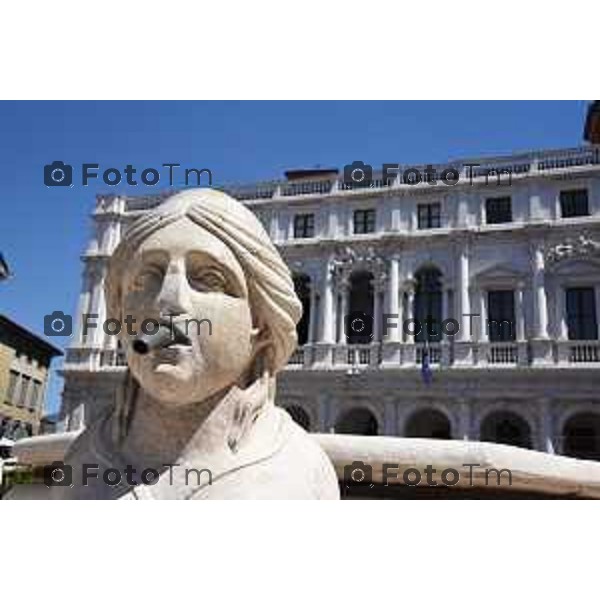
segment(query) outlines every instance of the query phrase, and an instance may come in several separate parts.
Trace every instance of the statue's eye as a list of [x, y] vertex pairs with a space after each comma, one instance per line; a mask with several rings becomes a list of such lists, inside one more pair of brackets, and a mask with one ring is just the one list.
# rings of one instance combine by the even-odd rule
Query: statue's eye
[[188, 278], [189, 284], [194, 290], [208, 292], [216, 292], [227, 293], [228, 287], [226, 278], [218, 271], [211, 269], [199, 269], [189, 273]]
[[139, 292], [152, 290], [160, 286], [163, 278], [163, 272], [159, 267], [150, 265], [144, 267], [136, 276], [133, 282], [133, 290]]

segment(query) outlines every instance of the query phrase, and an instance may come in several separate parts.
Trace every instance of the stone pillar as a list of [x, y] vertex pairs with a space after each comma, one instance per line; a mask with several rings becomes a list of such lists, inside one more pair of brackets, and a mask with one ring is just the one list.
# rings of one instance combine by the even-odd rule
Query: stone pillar
[[555, 291], [555, 304], [556, 310], [555, 314], [556, 318], [556, 333], [559, 341], [564, 341], [568, 340], [567, 312], [566, 309], [566, 290], [558, 282]]
[[272, 240], [276, 242], [280, 240], [279, 229], [279, 214], [276, 210], [271, 214], [270, 227], [270, 236]]
[[[440, 322], [440, 340], [442, 345], [441, 352], [441, 366], [446, 367], [451, 365], [451, 350], [450, 345], [453, 338], [445, 334], [445, 333]], [[446, 285], [444, 285], [442, 291], [441, 319], [442, 323], [446, 320], [450, 318], [449, 302], [450, 290]]]
[[314, 343], [317, 337], [316, 326], [317, 297], [317, 292], [315, 283], [313, 278], [311, 276], [310, 299], [309, 329], [308, 334], [308, 343]]
[[[399, 261], [397, 257], [392, 257], [390, 261], [389, 270], [387, 298], [387, 308], [386, 313], [392, 315], [389, 320], [390, 324], [385, 335], [385, 341], [396, 343], [400, 341], [401, 337], [401, 329], [402, 325], [401, 321], [399, 295]], [[397, 327], [391, 327], [394, 323]]]
[[545, 270], [543, 248], [540, 243], [533, 248], [533, 273], [532, 282], [533, 302], [534, 324], [534, 335], [531, 343], [533, 365], [547, 365], [553, 363], [552, 345], [548, 333], [548, 312], [545, 279]]
[[315, 363], [323, 365], [328, 365], [332, 364], [333, 356], [333, 350], [335, 342], [335, 317], [332, 262], [332, 258], [330, 255], [325, 262], [320, 279], [319, 316], [319, 330], [318, 341], [314, 347], [313, 359]]
[[598, 330], [597, 339], [600, 340], [600, 285], [596, 285], [594, 289], [595, 293], [595, 310]]
[[[441, 320], [442, 322], [450, 317], [449, 312], [449, 292], [448, 288], [444, 285], [442, 289], [441, 306]], [[442, 331], [441, 328], [441, 322], [440, 325], [440, 331]], [[442, 340], [444, 339], [442, 336]]]
[[469, 255], [466, 243], [460, 250], [458, 274], [458, 302], [460, 315], [458, 319], [460, 323], [461, 329], [458, 335], [458, 341], [466, 342], [471, 341], [470, 330], [470, 326], [471, 322], [468, 314], [471, 313], [469, 290]]
[[347, 340], [344, 329], [344, 319], [349, 310], [349, 302], [350, 288], [349, 281], [345, 279], [340, 285], [340, 297], [341, 297], [339, 321], [338, 326], [339, 327], [338, 334], [338, 344], [346, 344]]
[[479, 341], [482, 343], [489, 343], [488, 317], [488, 295], [487, 290], [481, 288], [479, 293], [480, 297], [480, 316]]
[[396, 405], [395, 401], [391, 400], [386, 400], [384, 406], [384, 421], [383, 434], [387, 436], [397, 436], [397, 412]]
[[[408, 285], [406, 292], [407, 301], [406, 314], [406, 321], [411, 321], [414, 319], [415, 301], [415, 292], [414, 285], [411, 281]], [[415, 340], [415, 335], [406, 335], [405, 343], [409, 344], [413, 344]], [[415, 325], [412, 322], [408, 328], [408, 329], [413, 330]]]
[[547, 398], [541, 398], [538, 402], [538, 415], [539, 429], [538, 450], [553, 454], [555, 453], [554, 434], [553, 425], [552, 406], [551, 401]]
[[[403, 336], [404, 342], [401, 348], [401, 364], [404, 366], [411, 367], [415, 365], [416, 361], [416, 353], [415, 336], [407, 333]], [[405, 321], [408, 322], [414, 320], [415, 298], [415, 282], [410, 276], [405, 283], [407, 305], [406, 306]], [[407, 328], [414, 331], [414, 324], [412, 321]]]
[[516, 342], [525, 342], [525, 317], [524, 294], [524, 287], [522, 283], [519, 283], [515, 291], [515, 301], [516, 323]]
[[73, 317], [73, 322], [75, 330], [74, 334], [74, 345], [79, 346], [84, 345], [83, 332], [83, 320], [82, 315], [91, 312], [89, 308], [90, 306], [91, 296], [93, 285], [89, 267], [86, 261], [84, 268], [83, 281], [78, 303], [77, 311]]
[[331, 271], [331, 260], [327, 259], [321, 278], [321, 292], [320, 296], [321, 300], [320, 323], [320, 329], [319, 340], [321, 343], [334, 344], [334, 321], [333, 317], [334, 310], [333, 301], [334, 303], [333, 286], [333, 275]]
[[548, 316], [547, 301], [545, 285], [544, 262], [543, 250], [541, 246], [537, 246], [534, 250], [533, 267], [533, 294], [534, 316], [534, 337], [538, 339], [548, 339]]
[[320, 396], [318, 404], [318, 418], [317, 431], [321, 433], [329, 433], [330, 425], [329, 421], [330, 417], [330, 409], [329, 405], [330, 401], [328, 397], [324, 396]]
[[[91, 289], [89, 303], [87, 312], [95, 317], [90, 317], [88, 323], [87, 337], [83, 339], [83, 324], [82, 327], [82, 345], [89, 347], [103, 347], [104, 337], [103, 325], [106, 318], [106, 308], [104, 294], [105, 257], [95, 256], [91, 260], [89, 264], [90, 268], [90, 275]], [[83, 315], [78, 315], [78, 320], [83, 321]], [[95, 328], [90, 326], [95, 323]]]
[[459, 249], [457, 281], [457, 289], [458, 311], [459, 315], [457, 319], [461, 325], [454, 346], [454, 363], [460, 365], [469, 365], [473, 364], [473, 352], [474, 342], [473, 338], [470, 299], [470, 293], [469, 284], [470, 280], [469, 265], [469, 240], [465, 239], [462, 245]]
[[374, 318], [373, 325], [373, 335], [372, 342], [380, 342], [382, 329], [381, 325], [382, 321], [382, 306], [381, 297], [382, 293], [380, 284], [378, 282], [374, 282], [374, 287], [373, 318]]
[[453, 439], [464, 440], [468, 440], [473, 439], [472, 430], [472, 410], [470, 401], [466, 399], [459, 399], [457, 403], [458, 412], [457, 419], [457, 431], [453, 432]]

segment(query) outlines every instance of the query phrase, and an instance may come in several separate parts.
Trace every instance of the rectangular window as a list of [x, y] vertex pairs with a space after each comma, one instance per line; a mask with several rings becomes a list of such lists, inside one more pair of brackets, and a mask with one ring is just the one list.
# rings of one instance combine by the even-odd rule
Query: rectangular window
[[596, 312], [594, 288], [589, 287], [585, 288], [570, 288], [566, 290], [566, 307], [567, 313], [568, 335], [569, 339], [574, 340], [593, 340], [598, 339], [597, 319]]
[[441, 228], [441, 207], [440, 203], [430, 203], [426, 204], [418, 204], [418, 229], [422, 229]]
[[22, 375], [21, 386], [19, 396], [17, 402], [17, 406], [25, 407], [27, 404], [30, 387], [31, 377], [26, 375]]
[[587, 189], [577, 189], [575, 190], [569, 190], [560, 192], [560, 196], [561, 214], [562, 218], [568, 218], [584, 216], [589, 216], [588, 197]]
[[32, 390], [31, 395], [29, 407], [34, 412], [41, 408], [41, 398], [42, 382], [37, 380], [33, 380]]
[[354, 234], [362, 234], [373, 233], [375, 230], [375, 218], [376, 214], [374, 209], [368, 209], [364, 210], [355, 210], [353, 214], [354, 228]]
[[515, 330], [515, 319], [514, 296], [513, 290], [501, 290], [497, 291], [488, 291], [488, 319], [487, 323], [488, 329], [488, 334], [490, 342], [498, 342], [513, 341], [516, 339]]
[[5, 400], [5, 402], [10, 404], [14, 404], [16, 400], [15, 395], [20, 376], [19, 372], [10, 369], [9, 375], [9, 379], [7, 393]]
[[294, 216], [294, 238], [307, 238], [314, 237], [314, 214], [310, 213], [311, 214], [299, 214]]
[[512, 216], [511, 197], [500, 197], [496, 198], [486, 198], [486, 224], [492, 224], [512, 222]]

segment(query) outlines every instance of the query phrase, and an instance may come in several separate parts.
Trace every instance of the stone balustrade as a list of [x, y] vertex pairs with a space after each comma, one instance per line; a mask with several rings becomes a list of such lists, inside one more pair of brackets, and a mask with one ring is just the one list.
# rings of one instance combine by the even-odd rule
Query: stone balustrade
[[[553, 150], [492, 159], [467, 159], [460, 163], [433, 165], [436, 172], [435, 180], [440, 180], [440, 174], [447, 169], [455, 169], [459, 171], [459, 183], [472, 184], [475, 180], [509, 176], [516, 178], [533, 175], [540, 176], [562, 170], [580, 167], [600, 167], [600, 148], [587, 146], [569, 149]], [[414, 187], [413, 183], [405, 183], [401, 177], [388, 181], [384, 180], [381, 173], [374, 171], [371, 184], [368, 188], [354, 189], [344, 183], [343, 175], [333, 178], [296, 182], [275, 181], [236, 186], [224, 186], [223, 190], [242, 201], [270, 199], [280, 197], [293, 197], [309, 195], [323, 196], [341, 193], [350, 194], [366, 190], [370, 192], [388, 189], [392, 187]], [[402, 165], [401, 170], [414, 169], [423, 174], [428, 165]], [[420, 185], [429, 185], [425, 181]]]

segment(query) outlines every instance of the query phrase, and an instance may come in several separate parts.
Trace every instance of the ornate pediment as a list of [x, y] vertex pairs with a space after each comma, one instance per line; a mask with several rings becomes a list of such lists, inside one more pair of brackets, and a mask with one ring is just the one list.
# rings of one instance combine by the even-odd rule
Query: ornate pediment
[[548, 248], [545, 254], [546, 261], [550, 264], [555, 264], [566, 260], [588, 258], [600, 258], [600, 242], [592, 239], [584, 233], [575, 238], [567, 238], [565, 241]]
[[356, 249], [349, 246], [345, 246], [337, 252], [332, 262], [332, 271], [336, 285], [342, 287], [348, 285], [350, 277], [354, 271], [366, 271], [373, 275], [373, 282], [374, 286], [378, 287], [383, 285], [387, 279], [387, 263], [386, 259], [379, 255], [374, 248], [370, 246], [363, 249]]
[[521, 271], [515, 269], [511, 266], [504, 264], [496, 264], [481, 271], [474, 276], [475, 281], [480, 285], [507, 284], [517, 284], [526, 278], [526, 274]]

